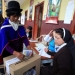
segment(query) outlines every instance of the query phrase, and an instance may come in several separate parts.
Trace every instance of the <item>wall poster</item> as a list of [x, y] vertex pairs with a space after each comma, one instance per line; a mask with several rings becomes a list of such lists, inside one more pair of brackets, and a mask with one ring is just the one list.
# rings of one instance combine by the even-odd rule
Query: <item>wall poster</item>
[[44, 23], [52, 23], [57, 24], [58, 22], [59, 11], [61, 2], [61, 0], [49, 0], [48, 5], [46, 17], [46, 22]]
[[34, 0], [30, 0], [30, 4], [29, 13], [29, 21], [32, 21], [32, 17], [33, 5]]

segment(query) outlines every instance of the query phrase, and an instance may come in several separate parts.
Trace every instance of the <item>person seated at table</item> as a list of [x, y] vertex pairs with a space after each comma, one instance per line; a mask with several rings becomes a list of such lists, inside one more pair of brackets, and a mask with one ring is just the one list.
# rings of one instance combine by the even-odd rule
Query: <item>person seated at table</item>
[[46, 41], [48, 44], [48, 48], [45, 48], [45, 50], [46, 52], [51, 51], [52, 52], [56, 52], [56, 49], [54, 49], [58, 46], [56, 44], [55, 46], [53, 35], [54, 30], [52, 30], [45, 36], [44, 41]]
[[[30, 26], [29, 25], [26, 29], [26, 34], [29, 41], [32, 37], [32, 27]], [[26, 45], [23, 43], [23, 50], [27, 49]]]
[[54, 54], [53, 64], [52, 68], [51, 66], [41, 67], [40, 75], [71, 75], [71, 70], [72, 64], [71, 66], [72, 62], [72, 55], [70, 50], [71, 50], [68, 45], [69, 44], [72, 48], [72, 46], [74, 43], [72, 36], [69, 30], [62, 28], [57, 28], [59, 29], [55, 29], [53, 33], [54, 41], [55, 41], [55, 45], [56, 45], [60, 46], [57, 48], [57, 51], [55, 55]]
[[26, 29], [26, 34], [29, 40], [30, 39], [32, 38], [32, 26], [28, 26]]

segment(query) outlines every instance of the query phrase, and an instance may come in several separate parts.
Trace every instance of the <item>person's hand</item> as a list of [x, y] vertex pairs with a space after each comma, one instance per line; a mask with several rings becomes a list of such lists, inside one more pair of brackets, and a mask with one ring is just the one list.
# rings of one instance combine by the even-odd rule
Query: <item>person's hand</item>
[[49, 33], [50, 37], [51, 36], [53, 35], [53, 31], [52, 29]]
[[48, 52], [48, 48], [46, 48], [43, 50], [47, 53]]
[[31, 50], [31, 46], [29, 44], [27, 47], [28, 50]]
[[20, 60], [24, 60], [22, 59], [26, 56], [24, 55], [20, 52], [14, 51], [13, 54], [14, 55], [20, 59]]
[[33, 56], [33, 49], [30, 45], [26, 47], [28, 48], [26, 49], [32, 50], [32, 51], [29, 56], [29, 57]]
[[33, 51], [32, 51], [29, 56], [30, 57], [34, 56], [33, 55]]

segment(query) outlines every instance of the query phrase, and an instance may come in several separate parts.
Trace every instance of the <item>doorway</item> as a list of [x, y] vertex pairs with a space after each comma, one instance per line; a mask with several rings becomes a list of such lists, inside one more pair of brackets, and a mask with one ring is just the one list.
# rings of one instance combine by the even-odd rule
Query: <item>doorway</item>
[[43, 10], [44, 2], [41, 2], [41, 3], [35, 6], [35, 10], [34, 21], [34, 25], [33, 29], [34, 27], [33, 32], [33, 39], [35, 39], [40, 36], [41, 29], [42, 23]]
[[75, 34], [75, 10], [74, 13], [72, 22], [71, 29], [70, 30], [72, 34]]
[[26, 10], [25, 13], [25, 24], [23, 25], [26, 25], [27, 21], [28, 10]]

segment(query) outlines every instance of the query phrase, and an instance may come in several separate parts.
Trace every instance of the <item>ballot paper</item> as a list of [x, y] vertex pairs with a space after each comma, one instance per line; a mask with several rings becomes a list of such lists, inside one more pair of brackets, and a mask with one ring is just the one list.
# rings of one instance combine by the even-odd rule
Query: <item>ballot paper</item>
[[31, 55], [30, 54], [32, 53], [32, 50], [23, 50], [23, 54], [27, 57]]
[[35, 44], [36, 46], [37, 47], [41, 49], [45, 49], [47, 47], [45, 46], [41, 43], [37, 43]]
[[39, 42], [37, 40], [33, 40], [31, 39], [28, 41], [33, 42]]
[[51, 55], [47, 54], [44, 50], [43, 48], [35, 47], [35, 48], [39, 53], [40, 56], [45, 56], [43, 57], [51, 58]]
[[41, 49], [39, 47], [35, 47], [35, 48], [39, 53]]
[[16, 56], [15, 58], [13, 58], [9, 60], [6, 61], [6, 73], [9, 75], [10, 75], [10, 71], [9, 67], [12, 63], [13, 64], [17, 62], [21, 62], [20, 61]]

